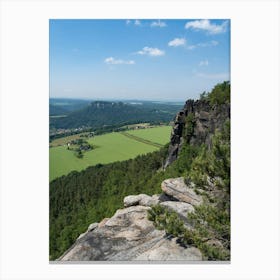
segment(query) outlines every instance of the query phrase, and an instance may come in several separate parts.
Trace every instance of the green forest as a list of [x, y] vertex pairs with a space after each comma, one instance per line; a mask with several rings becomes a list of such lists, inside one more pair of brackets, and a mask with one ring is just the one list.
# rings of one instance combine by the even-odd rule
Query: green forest
[[[158, 104], [150, 102], [144, 102], [139, 105], [133, 105], [122, 102], [94, 101], [88, 105], [79, 109], [69, 113], [64, 117], [50, 119], [50, 128], [70, 129], [82, 127], [101, 130], [100, 128], [119, 127], [130, 124], [147, 122], [152, 123], [169, 122], [182, 105], [172, 104]], [[65, 113], [65, 107], [51, 105], [49, 109], [53, 112], [56, 107], [57, 113], [61, 114]]]
[[[180, 220], [175, 215], [165, 212], [157, 206], [150, 211], [150, 218], [158, 228], [165, 229], [167, 234], [178, 237], [184, 245], [194, 245], [202, 251], [206, 260], [229, 260], [230, 240], [230, 120], [225, 120], [223, 131], [217, 131], [212, 137], [212, 144], [210, 148], [203, 145], [191, 145], [185, 141], [177, 159], [163, 171], [163, 166], [168, 154], [168, 145], [155, 152], [139, 156], [134, 159], [104, 165], [100, 164], [79, 172], [75, 171], [54, 180], [50, 184], [49, 211], [50, 241], [50, 260], [54, 260], [64, 253], [73, 243], [81, 233], [85, 231], [90, 223], [101, 221], [104, 217], [111, 217], [117, 209], [123, 207], [123, 198], [128, 195], [144, 193], [150, 195], [161, 193], [160, 185], [163, 180], [169, 178], [183, 176], [187, 182], [192, 181], [195, 185], [196, 191], [203, 195], [204, 201], [189, 218], [193, 225], [193, 230], [186, 230], [182, 228]], [[213, 106], [218, 106], [230, 102], [230, 85], [228, 81], [216, 86], [211, 92], [202, 94], [200, 98], [207, 101]], [[192, 118], [187, 120], [183, 135], [185, 140], [192, 136], [194, 123]], [[216, 190], [213, 195], [204, 187], [208, 177], [212, 180]], [[212, 236], [221, 241], [220, 247], [207, 244], [206, 239]]]

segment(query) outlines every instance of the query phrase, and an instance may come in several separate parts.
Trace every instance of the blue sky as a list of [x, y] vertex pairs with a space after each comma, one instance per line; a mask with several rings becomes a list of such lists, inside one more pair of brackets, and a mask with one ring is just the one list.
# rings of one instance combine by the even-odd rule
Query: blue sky
[[135, 99], [158, 100], [185, 100], [189, 98], [198, 98], [201, 92], [211, 90], [216, 83], [230, 79], [230, 20], [224, 19], [217, 20], [207, 19], [162, 20], [154, 19], [149, 20], [144, 19], [124, 19], [120, 20], [50, 20], [50, 97], [62, 97], [100, 99]]

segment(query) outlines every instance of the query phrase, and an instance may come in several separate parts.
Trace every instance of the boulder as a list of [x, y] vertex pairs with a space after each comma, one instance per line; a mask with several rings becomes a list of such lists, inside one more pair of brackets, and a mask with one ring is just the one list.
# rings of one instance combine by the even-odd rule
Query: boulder
[[182, 202], [184, 202], [188, 203], [192, 205], [198, 205], [202, 203], [202, 197], [198, 195], [195, 193], [193, 188], [185, 184], [183, 176], [179, 178], [174, 178], [168, 179], [163, 181], [161, 185], [162, 191], [169, 196], [171, 196]]
[[139, 195], [128, 195], [130, 196], [126, 196], [123, 201], [124, 205], [124, 207], [128, 207], [138, 205], [140, 200], [140, 199]]
[[152, 196], [154, 197], [149, 196], [145, 194], [141, 194], [137, 195], [131, 195], [124, 198], [124, 206], [127, 207], [138, 205], [146, 206], [150, 206], [155, 205], [159, 203], [159, 201], [158, 197]]

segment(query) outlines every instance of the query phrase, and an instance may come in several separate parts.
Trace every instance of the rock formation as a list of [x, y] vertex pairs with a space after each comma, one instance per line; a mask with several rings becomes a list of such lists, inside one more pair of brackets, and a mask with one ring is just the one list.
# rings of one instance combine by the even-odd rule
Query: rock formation
[[61, 261], [158, 261], [198, 261], [202, 260], [202, 254], [196, 247], [184, 247], [177, 242], [177, 238], [172, 238], [166, 235], [165, 231], [156, 229], [152, 222], [147, 219], [147, 210], [151, 209], [151, 205], [159, 204], [167, 209], [175, 211], [183, 221], [186, 226], [189, 226], [187, 219], [187, 213], [195, 210], [192, 205], [196, 205], [202, 201], [201, 197], [195, 194], [190, 186], [184, 184], [183, 178], [165, 180], [162, 184], [162, 189], [165, 195], [158, 195], [150, 196], [143, 194], [124, 197], [124, 205], [126, 208], [117, 210], [113, 217], [104, 219], [99, 223], [90, 224], [86, 233], [81, 234], [72, 247], [63, 254], [58, 260]]
[[[186, 138], [189, 143], [194, 145], [199, 144], [205, 143], [206, 145], [210, 145], [210, 140], [216, 129], [221, 129], [225, 119], [230, 118], [230, 104], [225, 104], [218, 106], [211, 106], [209, 102], [205, 100], [187, 100], [182, 110], [176, 115], [173, 128], [171, 133], [171, 137], [168, 156], [164, 166], [165, 168], [170, 165], [173, 161], [177, 159], [178, 154], [185, 138]], [[190, 135], [183, 135], [185, 130], [187, 130], [189, 125], [193, 125], [193, 129]], [[192, 124], [186, 122], [187, 117], [193, 117]]]

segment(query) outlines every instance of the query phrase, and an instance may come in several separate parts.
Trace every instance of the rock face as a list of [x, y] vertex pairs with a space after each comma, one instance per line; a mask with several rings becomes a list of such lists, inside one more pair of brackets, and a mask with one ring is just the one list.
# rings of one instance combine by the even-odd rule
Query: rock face
[[183, 131], [185, 124], [185, 113], [184, 111], [180, 111], [176, 116], [173, 128], [171, 132], [170, 142], [169, 149], [169, 154], [165, 164], [165, 168], [170, 164], [177, 158], [179, 150], [183, 142], [183, 136], [182, 138]]
[[[208, 101], [202, 100], [188, 100], [185, 104], [183, 110], [178, 113], [175, 118], [174, 125], [171, 134], [171, 139], [169, 147], [169, 151], [168, 156], [165, 163], [165, 168], [169, 165], [175, 160], [176, 160], [183, 142], [187, 141], [191, 144], [200, 144], [205, 143], [206, 145], [210, 145], [210, 140], [216, 129], [220, 129], [226, 119], [230, 117], [230, 104], [224, 104], [217, 107], [211, 107]], [[186, 122], [186, 118], [191, 115], [192, 113], [193, 119], [193, 125], [194, 125], [192, 133], [189, 135], [184, 135], [184, 130], [187, 131], [188, 124]]]
[[[147, 217], [150, 206], [159, 204], [169, 210], [176, 211], [186, 226], [189, 226], [187, 218], [188, 213], [194, 211], [193, 205], [197, 205], [201, 198], [193, 193], [184, 183], [183, 178], [176, 178], [163, 181], [163, 188], [164, 194], [149, 196], [145, 194], [135, 195], [131, 195], [124, 198], [124, 205], [126, 208], [117, 210], [113, 217], [104, 219], [99, 223], [94, 223], [89, 226], [87, 231], [81, 234], [71, 248], [64, 253], [58, 260], [61, 261], [173, 261], [198, 261], [202, 260], [202, 254], [197, 248], [191, 247], [184, 247], [174, 238], [167, 236], [164, 230], [158, 230], [154, 227], [153, 222], [149, 221]], [[178, 191], [175, 191], [177, 185]]]

